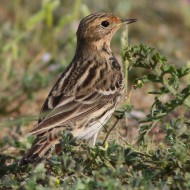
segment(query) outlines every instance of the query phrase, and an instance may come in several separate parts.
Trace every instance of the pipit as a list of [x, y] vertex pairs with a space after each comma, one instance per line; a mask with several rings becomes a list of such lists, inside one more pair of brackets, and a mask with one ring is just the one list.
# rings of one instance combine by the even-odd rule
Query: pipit
[[19, 163], [21, 165], [38, 162], [54, 145], [59, 144], [60, 138], [59, 131], [69, 131], [76, 140], [86, 140], [90, 146], [94, 146], [99, 132], [103, 126], [111, 116], [114, 111], [116, 106], [120, 100], [124, 91], [124, 77], [121, 66], [116, 59], [112, 52], [110, 45], [111, 40], [116, 31], [123, 25], [132, 23], [136, 21], [136, 19], [121, 19], [118, 17], [108, 13], [94, 13], [82, 19], [78, 27], [77, 34], [77, 45], [74, 57], [70, 64], [60, 77], [50, 92], [43, 105], [41, 111], [40, 118], [36, 127], [31, 132], [31, 134], [36, 135], [36, 139], [31, 148], [24, 156]]

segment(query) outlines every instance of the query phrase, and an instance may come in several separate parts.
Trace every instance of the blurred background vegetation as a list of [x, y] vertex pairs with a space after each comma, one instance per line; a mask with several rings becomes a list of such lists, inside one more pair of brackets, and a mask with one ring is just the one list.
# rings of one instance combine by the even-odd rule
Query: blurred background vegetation
[[[35, 125], [42, 104], [49, 91], [61, 73], [70, 62], [75, 52], [76, 40], [75, 34], [79, 23], [82, 18], [90, 13], [102, 11], [112, 13], [122, 18], [137, 18], [138, 22], [129, 26], [129, 44], [137, 44], [144, 43], [155, 48], [168, 57], [169, 63], [179, 66], [190, 64], [190, 40], [189, 36], [190, 26], [190, 0], [169, 0], [165, 1], [137, 0], [111, 0], [97, 1], [77, 0], [66, 1], [64, 0], [44, 0], [38, 1], [16, 0], [9, 1], [5, 0], [0, 0], [0, 93], [0, 127], [1, 131], [0, 135], [1, 143], [0, 141], [1, 152], [9, 152], [19, 151], [10, 146], [12, 141], [19, 140], [26, 137], [27, 132]], [[129, 87], [129, 95], [135, 110], [141, 110], [139, 118], [144, 114], [151, 104], [154, 98], [149, 95], [145, 95], [147, 89], [133, 90]], [[117, 33], [112, 42], [112, 47], [113, 51], [121, 62], [121, 40], [122, 32], [127, 29], [125, 28]], [[131, 86], [133, 83], [133, 78], [141, 75], [141, 72], [133, 70], [129, 75]], [[129, 132], [124, 121], [121, 130], [128, 131], [127, 137], [132, 140], [135, 132]], [[137, 127], [137, 123], [128, 122], [128, 129], [130, 125]]]
[[[19, 159], [20, 155], [29, 148], [33, 138], [26, 135], [35, 125], [43, 102], [56, 80], [70, 62], [75, 52], [76, 40], [75, 34], [79, 23], [82, 18], [90, 13], [102, 11], [112, 13], [122, 18], [137, 18], [139, 22], [129, 25], [129, 44], [134, 45], [145, 44], [154, 48], [167, 57], [169, 64], [178, 68], [184, 66], [190, 67], [190, 40], [189, 36], [190, 26], [190, 0], [162, 0], [158, 1], [144, 0], [103, 0], [90, 1], [84, 0], [40, 0], [36, 1], [18, 0], [0, 0], [0, 122], [0, 178], [0, 187], [20, 189], [20, 185], [25, 189], [48, 189], [62, 186], [70, 190], [71, 184], [75, 184], [72, 189], [136, 189], [152, 189], [156, 183], [158, 189], [189, 189], [190, 185], [190, 165], [189, 154], [190, 146], [189, 141], [190, 137], [189, 126], [190, 111], [180, 105], [166, 115], [161, 123], [152, 128], [149, 134], [151, 140], [144, 144], [136, 144], [140, 119], [144, 119], [151, 109], [152, 114], [162, 112], [166, 103], [173, 99], [167, 94], [162, 96], [162, 102], [158, 101], [153, 104], [155, 96], [147, 93], [151, 91], [156, 91], [163, 86], [152, 82], [147, 83], [140, 89], [133, 89], [135, 79], [151, 71], [147, 69], [145, 70], [135, 67], [129, 72], [128, 99], [133, 108], [127, 120], [123, 118], [109, 137], [116, 141], [110, 141], [108, 148], [99, 145], [94, 150], [82, 145], [78, 151], [63, 141], [63, 156], [54, 155], [52, 161], [53, 168], [45, 170], [43, 164], [20, 173], [15, 161]], [[115, 36], [112, 41], [112, 49], [118, 60], [122, 63], [122, 50], [121, 39], [127, 28], [122, 28]], [[190, 78], [189, 74], [180, 80], [179, 91], [189, 85]], [[106, 129], [100, 135], [99, 142], [105, 138]], [[150, 124], [143, 130], [141, 126], [141, 132], [149, 131]], [[113, 125], [115, 118], [113, 117], [109, 123], [109, 127]], [[44, 175], [51, 171], [51, 175]]]

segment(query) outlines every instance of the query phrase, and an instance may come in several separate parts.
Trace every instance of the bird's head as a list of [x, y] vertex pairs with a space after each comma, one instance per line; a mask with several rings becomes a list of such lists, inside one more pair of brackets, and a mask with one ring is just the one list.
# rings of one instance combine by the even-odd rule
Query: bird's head
[[105, 43], [110, 43], [111, 40], [116, 31], [122, 26], [128, 24], [132, 23], [137, 21], [137, 19], [122, 19], [118, 17], [108, 13], [94, 13], [96, 14], [91, 14], [86, 17], [82, 19], [79, 25], [77, 32], [77, 37], [78, 43], [100, 43], [98, 44]]

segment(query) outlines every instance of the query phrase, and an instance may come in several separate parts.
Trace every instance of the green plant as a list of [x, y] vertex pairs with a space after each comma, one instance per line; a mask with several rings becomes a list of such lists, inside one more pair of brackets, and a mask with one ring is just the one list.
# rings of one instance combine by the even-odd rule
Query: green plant
[[[185, 116], [185, 111], [181, 116], [180, 114], [176, 120], [175, 116], [169, 118], [170, 122], [165, 122], [164, 118], [168, 117], [170, 113], [174, 112], [179, 107], [184, 110], [189, 111], [190, 107], [190, 85], [187, 80], [187, 82], [183, 82], [182, 78], [187, 75], [190, 75], [190, 67], [185, 67], [177, 68], [173, 65], [167, 64], [167, 58], [160, 54], [153, 48], [148, 47], [145, 45], [138, 45], [140, 46], [128, 47], [125, 54], [123, 58], [129, 60], [130, 64], [129, 69], [138, 68], [145, 69], [149, 73], [139, 78], [135, 79], [135, 87], [140, 88], [148, 82], [155, 85], [160, 86], [155, 90], [148, 93], [154, 95], [155, 95], [155, 100], [151, 107], [150, 112], [145, 119], [141, 121], [140, 133], [139, 138], [139, 142], [143, 140], [152, 127], [156, 126], [160, 122], [166, 126], [166, 129], [168, 129], [171, 122], [175, 123], [174, 120], [178, 123], [178, 127], [184, 128], [185, 127], [188, 129], [190, 122], [189, 118]], [[166, 96], [170, 97], [168, 101], [163, 100]]]

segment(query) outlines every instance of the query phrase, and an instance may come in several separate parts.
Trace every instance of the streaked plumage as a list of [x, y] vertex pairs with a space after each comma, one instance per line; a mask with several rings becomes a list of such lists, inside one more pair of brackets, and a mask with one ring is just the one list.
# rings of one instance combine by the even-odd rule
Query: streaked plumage
[[134, 19], [123, 20], [113, 15], [106, 13], [96, 13], [86, 17], [80, 22], [77, 33], [77, 46], [74, 58], [73, 59], [68, 67], [63, 73], [49, 94], [41, 110], [41, 115], [37, 126], [30, 133], [37, 136], [37, 137], [31, 148], [25, 156], [20, 160], [20, 165], [36, 162], [45, 155], [52, 146], [58, 144], [60, 139], [59, 132], [63, 130], [67, 130], [73, 135], [75, 139], [84, 139], [88, 141], [91, 146], [94, 146], [96, 141], [97, 136], [100, 130], [110, 117], [121, 98], [124, 88], [122, 68], [114, 56], [110, 48], [110, 42], [113, 35], [123, 23], [129, 23], [137, 21]]

